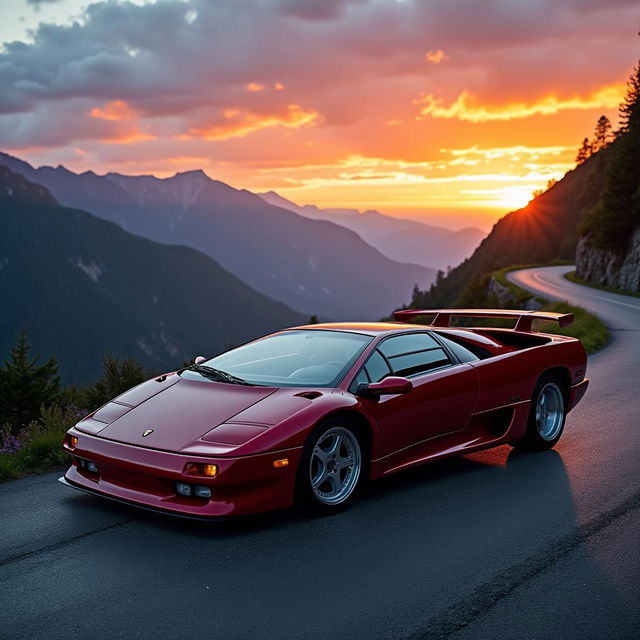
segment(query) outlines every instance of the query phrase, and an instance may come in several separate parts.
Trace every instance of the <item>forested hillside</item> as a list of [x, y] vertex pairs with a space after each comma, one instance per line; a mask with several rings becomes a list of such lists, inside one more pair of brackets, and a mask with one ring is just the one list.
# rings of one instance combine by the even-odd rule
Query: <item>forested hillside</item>
[[625, 99], [620, 108], [620, 128], [601, 169], [603, 187], [597, 203], [588, 210], [579, 226], [581, 236], [576, 255], [576, 273], [579, 278], [600, 284], [633, 291], [640, 291], [640, 64], [629, 79]]

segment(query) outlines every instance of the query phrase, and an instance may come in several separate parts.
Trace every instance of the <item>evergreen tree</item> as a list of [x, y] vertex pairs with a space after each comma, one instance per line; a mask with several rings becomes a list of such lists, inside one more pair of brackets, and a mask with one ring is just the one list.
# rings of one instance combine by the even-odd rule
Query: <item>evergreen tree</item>
[[594, 139], [591, 145], [592, 149], [592, 154], [607, 147], [609, 143], [613, 140], [612, 126], [610, 120], [603, 114], [597, 121], [594, 134]]
[[83, 402], [84, 407], [90, 410], [96, 409], [125, 391], [141, 383], [148, 377], [142, 365], [134, 359], [121, 359], [111, 354], [106, 354], [103, 359], [104, 372], [102, 377], [85, 390]]
[[627, 81], [627, 87], [625, 97], [619, 109], [620, 127], [620, 133], [623, 134], [635, 126], [636, 130], [639, 126], [640, 114], [640, 61]]
[[9, 423], [14, 433], [30, 422], [39, 418], [41, 409], [53, 403], [59, 395], [60, 389], [60, 381], [57, 375], [58, 365], [53, 357], [43, 364], [38, 365], [39, 355], [31, 360], [29, 356], [30, 347], [27, 342], [26, 331], [22, 331], [10, 353], [10, 359], [5, 361], [0, 371], [0, 424]]
[[590, 143], [587, 137], [585, 137], [579, 150], [576, 157], [576, 164], [579, 165], [581, 164], [591, 156], [593, 151]]
[[606, 169], [604, 187], [601, 199], [592, 209], [588, 211], [580, 228], [581, 233], [589, 235], [591, 243], [596, 247], [606, 249], [623, 249], [632, 233], [640, 224], [640, 63], [635, 68], [627, 84], [626, 95], [620, 108], [621, 132], [611, 149], [612, 153]]

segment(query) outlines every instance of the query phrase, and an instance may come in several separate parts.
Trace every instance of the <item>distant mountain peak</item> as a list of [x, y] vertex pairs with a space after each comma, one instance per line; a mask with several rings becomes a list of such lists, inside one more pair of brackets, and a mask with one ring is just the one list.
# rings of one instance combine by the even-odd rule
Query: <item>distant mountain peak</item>
[[420, 264], [427, 267], [445, 268], [450, 265], [456, 265], [469, 256], [485, 235], [480, 229], [470, 228], [456, 232], [448, 228], [436, 226], [417, 220], [386, 215], [376, 210], [369, 209], [362, 211], [352, 208], [320, 208], [312, 204], [299, 205], [285, 198], [273, 190], [256, 194], [270, 204], [290, 210], [302, 216], [317, 220], [327, 220], [351, 230], [392, 260]]
[[34, 184], [21, 175], [13, 172], [7, 167], [0, 164], [0, 198], [4, 198], [20, 202], [26, 202], [46, 204], [57, 204], [56, 200], [46, 188], [38, 184]]
[[154, 203], [177, 206], [180, 214], [198, 197], [205, 185], [215, 182], [201, 170], [192, 170], [183, 172], [178, 172], [173, 176], [166, 178], [158, 178], [152, 175], [129, 176], [117, 173], [108, 173], [105, 177], [119, 186], [124, 190], [140, 205]]
[[[212, 179], [201, 169], [194, 169], [180, 172], [176, 172], [173, 178], [184, 177], [191, 177], [199, 179], [205, 179], [210, 181]], [[170, 177], [166, 179], [171, 179]]]
[[236, 277], [211, 258], [189, 247], [161, 244], [127, 232], [117, 225], [80, 210], [58, 206], [45, 187], [31, 182], [0, 164], [0, 271], [0, 299], [7, 302], [0, 317], [0, 352], [7, 353], [22, 327], [29, 327], [29, 340], [36, 352], [55, 355], [60, 365], [60, 374], [65, 383], [86, 383], [100, 375], [102, 355], [107, 351], [139, 359], [151, 371], [173, 370], [196, 353], [217, 353], [230, 344], [238, 344], [286, 326], [301, 324], [309, 317], [265, 296]]

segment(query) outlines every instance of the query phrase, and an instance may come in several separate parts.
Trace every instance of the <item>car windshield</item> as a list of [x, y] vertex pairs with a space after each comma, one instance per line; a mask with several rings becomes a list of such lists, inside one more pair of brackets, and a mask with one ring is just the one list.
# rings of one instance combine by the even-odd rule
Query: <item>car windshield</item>
[[[300, 387], [334, 387], [343, 377], [372, 338], [362, 334], [325, 330], [291, 330], [265, 337], [231, 350], [208, 360], [202, 364], [225, 372], [253, 385]], [[182, 374], [186, 377], [200, 377], [196, 371], [185, 370]]]

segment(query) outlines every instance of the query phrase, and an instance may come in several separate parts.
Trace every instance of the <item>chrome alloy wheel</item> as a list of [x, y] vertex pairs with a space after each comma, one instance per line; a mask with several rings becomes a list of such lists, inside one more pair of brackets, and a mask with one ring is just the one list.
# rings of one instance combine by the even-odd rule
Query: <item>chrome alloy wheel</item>
[[327, 505], [338, 505], [347, 499], [355, 488], [359, 478], [362, 464], [360, 447], [357, 439], [353, 433], [347, 429], [340, 427], [334, 427], [324, 432], [320, 437], [313, 450], [310, 463], [310, 478], [313, 491], [318, 500]]
[[535, 417], [537, 430], [542, 439], [547, 441], [551, 441], [555, 439], [562, 427], [564, 419], [564, 399], [561, 391], [556, 383], [549, 382], [541, 389], [537, 400]]

